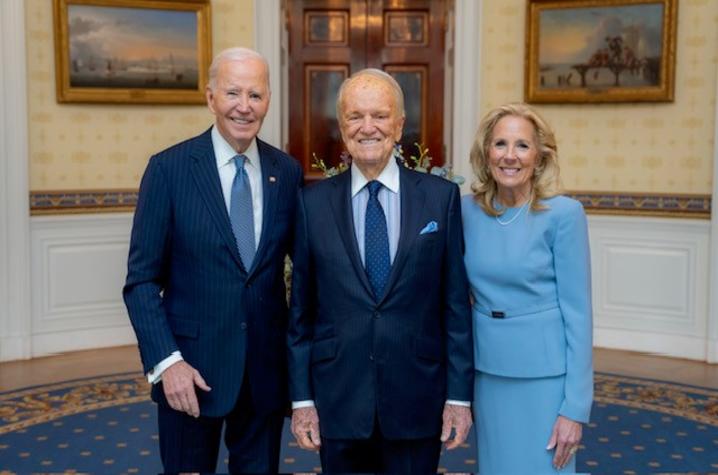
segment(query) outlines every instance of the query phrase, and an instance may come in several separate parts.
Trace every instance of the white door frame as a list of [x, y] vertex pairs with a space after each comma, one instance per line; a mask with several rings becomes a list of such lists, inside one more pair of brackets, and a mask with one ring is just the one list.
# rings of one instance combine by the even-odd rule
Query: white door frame
[[31, 354], [30, 265], [29, 175], [26, 76], [25, 19], [25, 0], [1, 0], [0, 5], [0, 101], [2, 105], [0, 116], [0, 213], [0, 361], [29, 358]]
[[[714, 131], [713, 172], [713, 182], [711, 209], [710, 246], [710, 272], [708, 297], [709, 301], [708, 310], [707, 348], [706, 349], [708, 363], [718, 363], [718, 104], [716, 102]], [[716, 80], [716, 97], [718, 97], [718, 77]]]
[[[467, 178], [467, 187], [471, 175], [471, 171], [468, 159], [471, 146], [478, 123], [480, 98], [479, 69], [480, 33], [479, 29], [482, 0], [455, 0], [455, 29], [454, 54], [453, 103], [463, 107], [453, 107], [453, 129], [451, 133], [452, 143], [450, 148], [453, 152], [451, 159], [455, 172]], [[255, 47], [268, 61], [272, 77], [272, 98], [269, 111], [262, 128], [262, 137], [273, 145], [283, 148], [282, 137], [287, 136], [283, 122], [282, 106], [286, 101], [287, 89], [281, 80], [284, 76], [282, 57], [284, 53], [282, 49], [282, 30], [285, 24], [282, 14], [281, 0], [254, 0]], [[262, 28], [261, 25], [279, 25], [281, 28]]]

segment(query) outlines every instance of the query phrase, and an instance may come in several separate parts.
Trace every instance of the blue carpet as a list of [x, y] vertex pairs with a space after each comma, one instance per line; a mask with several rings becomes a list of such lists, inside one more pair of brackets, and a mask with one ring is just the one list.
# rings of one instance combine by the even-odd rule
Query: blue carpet
[[[148, 387], [141, 375], [131, 373], [68, 382], [0, 394], [0, 473], [79, 472], [104, 474], [158, 473], [161, 469], [156, 431], [156, 411], [148, 396]], [[586, 427], [583, 444], [578, 455], [578, 470], [597, 474], [632, 474], [678, 472], [718, 473], [718, 390], [598, 373], [595, 380], [596, 395], [591, 423]], [[296, 448], [285, 424], [281, 464], [282, 472], [319, 471], [318, 456]], [[440, 471], [459, 472], [474, 472], [477, 468], [473, 433], [471, 439], [459, 449], [441, 454]], [[226, 453], [222, 452], [218, 471], [226, 470]]]

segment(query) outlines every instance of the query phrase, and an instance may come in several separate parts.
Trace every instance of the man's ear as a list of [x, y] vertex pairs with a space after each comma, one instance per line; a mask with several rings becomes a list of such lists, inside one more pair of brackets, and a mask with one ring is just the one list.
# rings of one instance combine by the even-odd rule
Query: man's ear
[[403, 115], [399, 120], [399, 124], [396, 131], [395, 136], [394, 138], [395, 142], [399, 142], [401, 139], [403, 132], [403, 127], [405, 123], [405, 115]]
[[214, 93], [211, 87], [208, 85], [205, 89], [205, 96], [208, 108], [213, 114], [215, 113], [213, 105], [213, 95]]

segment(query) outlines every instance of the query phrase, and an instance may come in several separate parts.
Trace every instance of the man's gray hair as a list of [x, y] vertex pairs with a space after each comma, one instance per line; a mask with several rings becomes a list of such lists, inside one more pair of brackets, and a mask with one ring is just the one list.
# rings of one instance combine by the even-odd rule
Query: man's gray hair
[[404, 98], [402, 90], [397, 81], [389, 74], [379, 69], [373, 68], [366, 68], [353, 74], [342, 83], [338, 92], [336, 106], [337, 119], [341, 122], [341, 111], [344, 98], [344, 94], [347, 87], [356, 80], [361, 77], [369, 76], [380, 80], [386, 83], [390, 88], [394, 96], [398, 114], [405, 117], [404, 102]]
[[214, 89], [216, 85], [216, 79], [220, 65], [227, 61], [241, 61], [249, 59], [255, 59], [260, 61], [265, 65], [267, 76], [267, 87], [269, 91], [269, 66], [267, 60], [259, 53], [251, 49], [243, 47], [232, 47], [222, 51], [215, 56], [209, 68], [208, 88]]

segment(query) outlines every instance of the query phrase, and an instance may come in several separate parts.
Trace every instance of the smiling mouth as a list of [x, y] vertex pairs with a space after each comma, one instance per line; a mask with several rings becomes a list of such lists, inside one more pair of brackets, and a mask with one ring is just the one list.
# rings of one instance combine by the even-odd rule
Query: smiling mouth
[[357, 142], [362, 145], [372, 145], [380, 142], [380, 139], [376, 138], [372, 138], [368, 139], [361, 139]]
[[501, 170], [503, 174], [510, 176], [514, 176], [518, 174], [521, 170], [521, 168], [510, 168], [500, 167], [500, 171]]
[[247, 125], [253, 122], [253, 121], [249, 119], [237, 118], [230, 118], [231, 121], [236, 124], [243, 125]]

